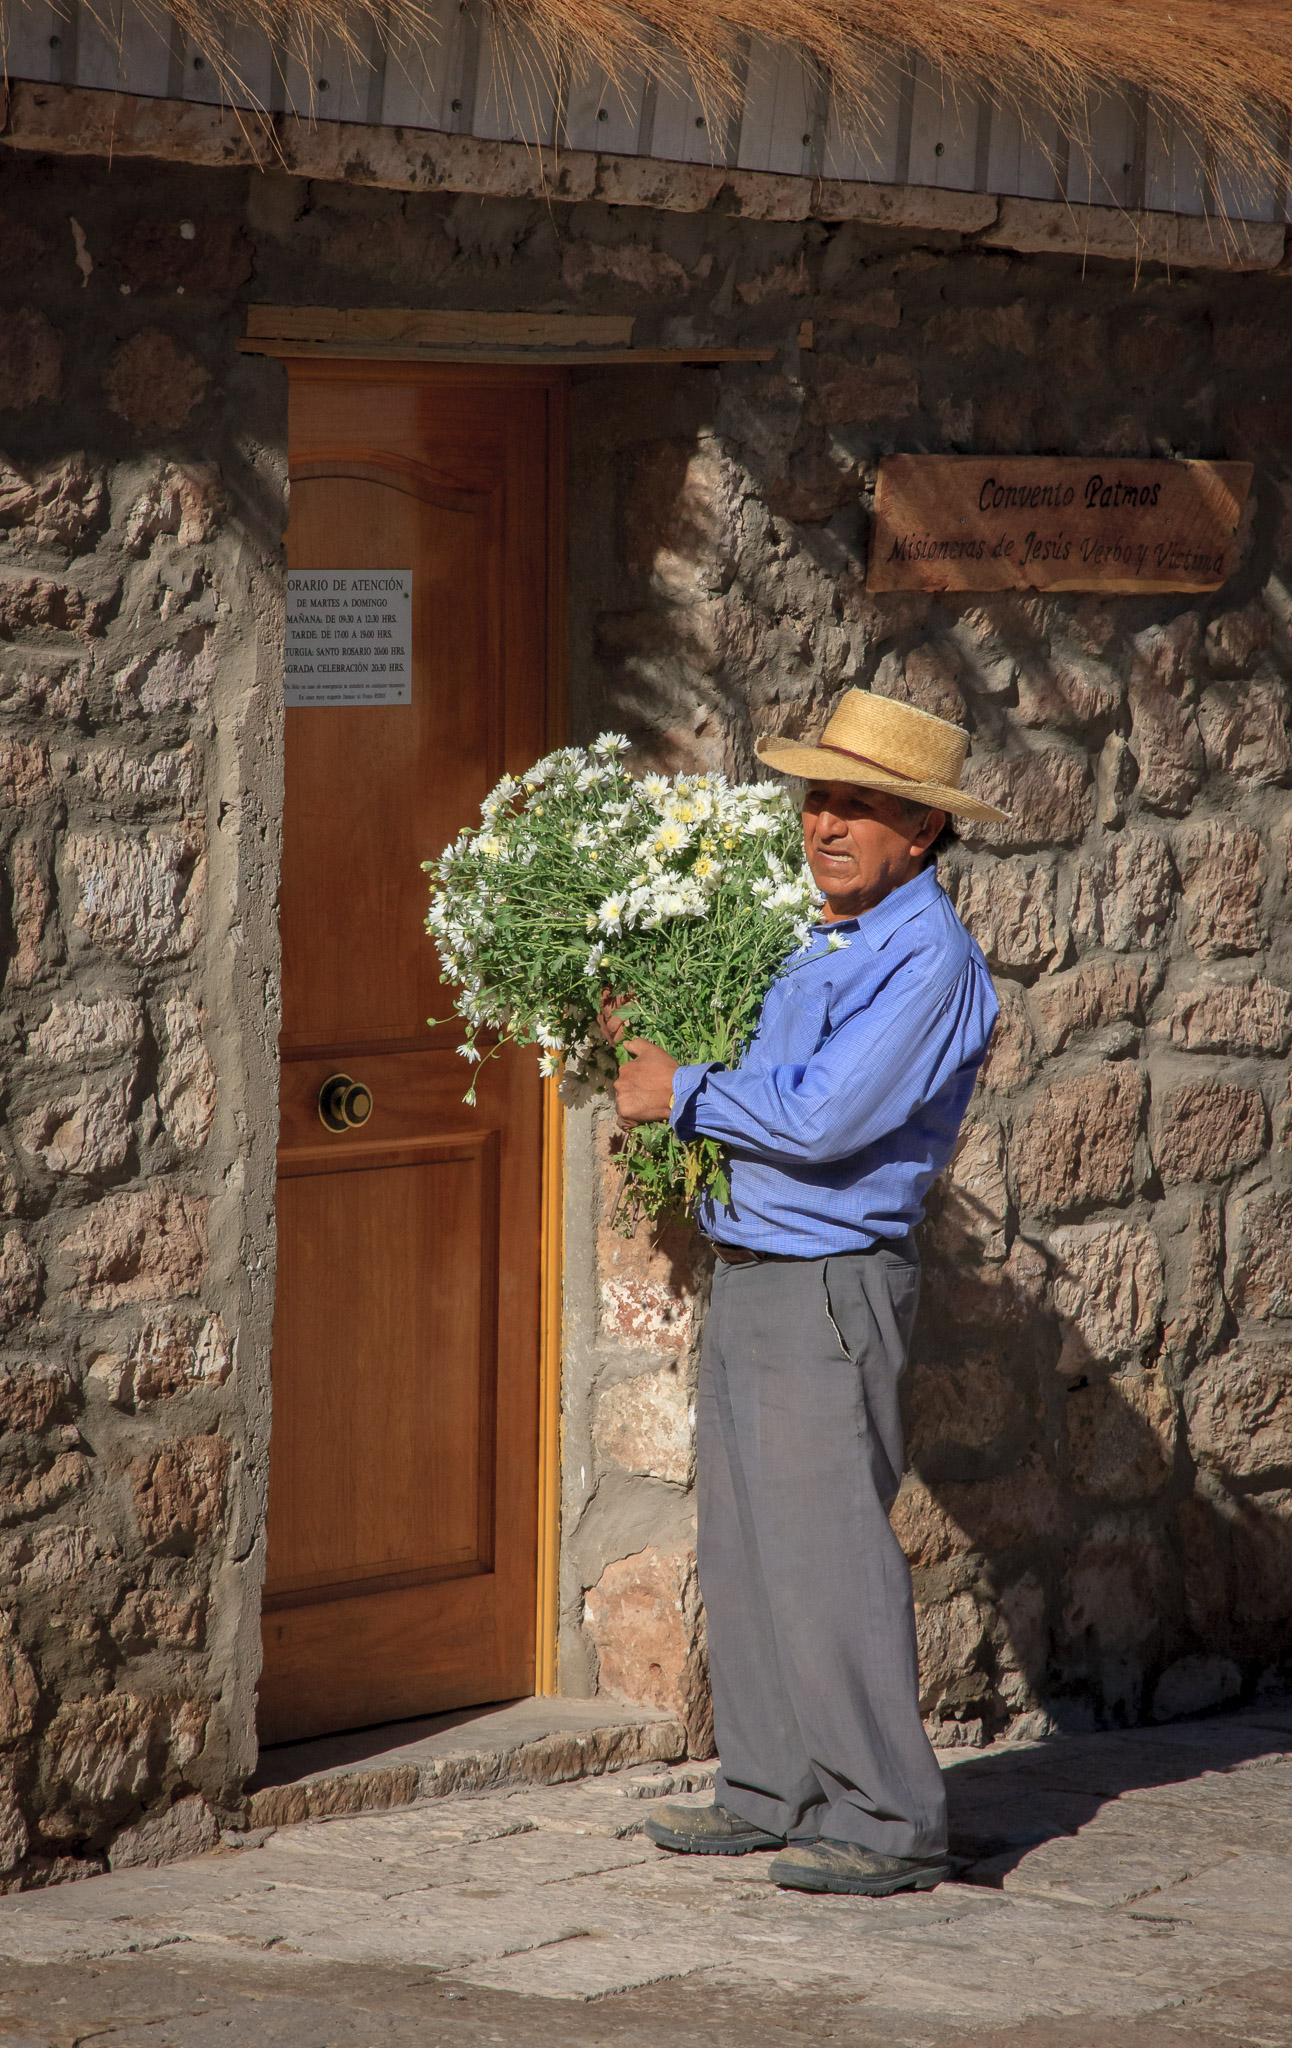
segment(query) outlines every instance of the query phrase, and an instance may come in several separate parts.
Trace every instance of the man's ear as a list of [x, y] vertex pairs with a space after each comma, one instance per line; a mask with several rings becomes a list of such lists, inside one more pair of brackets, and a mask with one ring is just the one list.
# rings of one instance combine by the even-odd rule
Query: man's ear
[[913, 851], [925, 852], [941, 832], [947, 821], [947, 812], [936, 809], [931, 809], [926, 812], [924, 821], [911, 843]]

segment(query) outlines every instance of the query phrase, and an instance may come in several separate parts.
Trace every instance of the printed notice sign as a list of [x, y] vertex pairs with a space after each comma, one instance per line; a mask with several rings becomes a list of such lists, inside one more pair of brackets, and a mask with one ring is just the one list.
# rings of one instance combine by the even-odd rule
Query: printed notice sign
[[287, 576], [285, 701], [287, 708], [402, 705], [411, 704], [412, 570], [298, 570]]
[[958, 457], [899, 455], [880, 461], [867, 583], [870, 590], [1096, 590], [1108, 592], [1203, 591], [1218, 588], [1232, 572], [1252, 471], [1246, 463], [1061, 457]]

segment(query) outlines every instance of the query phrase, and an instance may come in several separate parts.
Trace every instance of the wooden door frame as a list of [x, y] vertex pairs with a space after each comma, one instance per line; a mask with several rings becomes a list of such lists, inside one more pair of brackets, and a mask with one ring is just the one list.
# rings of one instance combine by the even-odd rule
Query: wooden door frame
[[[555, 1080], [543, 1081], [540, 1220], [540, 1296], [536, 1574], [535, 1695], [550, 1696], [559, 1692], [558, 1644], [561, 1520], [562, 1384], [564, 1248], [564, 1110]], [[568, 537], [569, 445], [569, 371], [556, 366], [481, 364], [465, 353], [458, 359], [427, 364], [452, 383], [455, 372], [468, 372], [471, 382], [537, 385], [549, 392], [547, 523], [547, 680], [544, 724], [547, 749], [563, 744], [569, 731]], [[372, 361], [373, 350], [357, 347], [336, 352], [335, 367], [342, 372], [347, 361]], [[275, 351], [285, 360], [298, 353], [287, 344]], [[298, 354], [312, 359], [315, 352], [302, 348]]]
[[[565, 1178], [564, 1166], [565, 1113], [555, 1078], [544, 1081], [541, 1171], [540, 1271], [541, 1305], [539, 1377], [535, 1695], [548, 1696], [559, 1693], [558, 1637], [561, 1530], [562, 1394]], [[548, 671], [546, 730], [548, 748], [564, 743], [569, 731], [568, 536], [569, 468], [569, 371], [547, 372], [550, 393], [548, 463]]]

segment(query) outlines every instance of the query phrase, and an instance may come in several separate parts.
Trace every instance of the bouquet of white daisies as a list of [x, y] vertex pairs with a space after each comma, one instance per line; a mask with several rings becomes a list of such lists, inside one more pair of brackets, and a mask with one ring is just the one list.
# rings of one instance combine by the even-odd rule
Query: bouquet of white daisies
[[[538, 1044], [544, 1074], [561, 1076], [566, 1100], [613, 1087], [619, 1057], [601, 1033], [598, 1015], [603, 986], [625, 999], [628, 1035], [650, 1038], [683, 1063], [737, 1061], [752, 1036], [768, 986], [790, 956], [804, 945], [818, 896], [804, 861], [799, 816], [783, 785], [731, 785], [719, 774], [632, 777], [624, 766], [625, 738], [603, 733], [588, 750], [564, 747], [519, 777], [505, 776], [484, 801], [480, 826], [464, 830], [436, 863], [426, 863], [433, 895], [426, 924], [466, 1029], [461, 1056], [477, 1063], [503, 1042]], [[627, 1220], [692, 1209], [702, 1192], [728, 1193], [721, 1147], [709, 1140], [684, 1144], [664, 1123], [640, 1126], [624, 1144], [621, 1213]]]

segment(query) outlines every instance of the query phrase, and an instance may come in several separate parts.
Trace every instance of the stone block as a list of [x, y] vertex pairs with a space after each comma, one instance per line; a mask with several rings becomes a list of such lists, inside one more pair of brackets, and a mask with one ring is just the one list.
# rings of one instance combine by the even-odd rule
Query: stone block
[[997, 1690], [1008, 1706], [1016, 1711], [1034, 1706], [1044, 1681], [1049, 1646], [1045, 1588], [1030, 1570], [1005, 1588], [997, 1600], [991, 1631], [995, 1652]]
[[0, 796], [13, 808], [25, 807], [40, 802], [54, 793], [47, 750], [41, 743], [26, 743], [14, 740], [0, 740]]
[[919, 389], [910, 358], [898, 353], [881, 353], [859, 363], [844, 357], [822, 353], [814, 359], [815, 381], [806, 412], [811, 424], [826, 427], [868, 427], [903, 419], [919, 407]]
[[1280, 684], [1259, 678], [1244, 685], [1206, 692], [1198, 715], [1208, 766], [1214, 771], [1235, 774], [1258, 785], [1286, 784], [1292, 777], [1292, 734], [1289, 730], [1286, 696]]
[[1053, 1303], [1065, 1327], [1061, 1370], [1074, 1373], [1086, 1366], [1108, 1366], [1133, 1363], [1154, 1345], [1165, 1300], [1163, 1263], [1156, 1235], [1146, 1223], [1121, 1220], [1057, 1228], [1049, 1237], [1055, 1264]]
[[1127, 832], [1116, 840], [1109, 854], [1084, 866], [1079, 874], [1072, 923], [1077, 934], [1118, 951], [1154, 948], [1162, 943], [1171, 922], [1177, 891], [1176, 873], [1169, 848], [1159, 836], [1150, 832]]
[[143, 329], [117, 347], [102, 380], [110, 409], [141, 434], [175, 432], [184, 426], [203, 397], [211, 377], [191, 353], [178, 345], [170, 335], [157, 328]]
[[1054, 874], [1049, 868], [1016, 859], [993, 859], [957, 869], [946, 878], [957, 912], [993, 968], [1047, 967], [1061, 955], [1064, 941], [1059, 933]]
[[10, 1747], [32, 1732], [40, 1703], [40, 1689], [35, 1673], [14, 1632], [12, 1619], [0, 1616], [0, 1746]]
[[82, 1067], [136, 1053], [143, 1040], [143, 1012], [140, 1003], [113, 995], [92, 1000], [74, 996], [55, 1000], [46, 1018], [28, 1035], [27, 1056], [54, 1064], [75, 1064]]
[[1248, 671], [1256, 657], [1268, 647], [1272, 639], [1273, 623], [1270, 613], [1262, 602], [1255, 600], [1244, 607], [1219, 614], [1208, 623], [1205, 636], [1205, 653], [1208, 666], [1218, 675], [1243, 675]]
[[100, 530], [108, 512], [108, 494], [102, 470], [82, 454], [74, 454], [54, 463], [18, 465], [10, 457], [0, 457], [0, 525], [10, 542], [44, 548], [56, 548], [71, 553], [80, 551]]
[[1158, 1493], [1170, 1479], [1174, 1469], [1177, 1417], [1175, 1398], [1156, 1371], [1124, 1374], [1069, 1392], [1067, 1404], [1067, 1440], [1074, 1482], [1083, 1493], [1105, 1499], [1128, 1502]]
[[34, 838], [18, 837], [8, 852], [11, 893], [10, 915], [15, 946], [5, 979], [13, 989], [32, 987], [45, 978], [64, 958], [63, 936], [57, 910], [49, 853], [45, 845]]
[[224, 298], [236, 292], [252, 275], [254, 251], [240, 222], [236, 217], [205, 216], [192, 223], [193, 233], [186, 238], [180, 234], [180, 225], [168, 211], [162, 219], [137, 217], [114, 236], [110, 259], [119, 272], [134, 288], [191, 294], [215, 293]]
[[0, 346], [0, 411], [24, 411], [37, 404], [54, 402], [59, 398], [62, 376], [62, 346], [58, 335], [43, 314], [28, 307], [6, 314]]
[[0, 1762], [0, 1876], [17, 1870], [26, 1856], [30, 1838], [21, 1798], [16, 1786], [20, 1766], [17, 1758]]
[[871, 685], [874, 693], [908, 704], [953, 723], [963, 724], [966, 716], [965, 703], [959, 687], [962, 666], [954, 648], [948, 643], [926, 645], [912, 649], [904, 659], [894, 652], [883, 656]]
[[134, 658], [111, 678], [116, 713], [123, 718], [146, 717], [173, 711], [205, 711], [210, 687], [215, 675], [215, 649], [203, 631], [193, 630], [176, 642]]
[[1156, 979], [1148, 968], [1114, 959], [1089, 962], [1066, 974], [1045, 978], [1032, 992], [1032, 1004], [1041, 1024], [1041, 1039], [1048, 1055], [1060, 1053], [1075, 1034], [1098, 1029], [1117, 1021], [1143, 1025], [1145, 999]]
[[1108, 667], [1097, 661], [1054, 654], [1047, 658], [1027, 657], [1020, 662], [1017, 674], [1019, 723], [1032, 728], [1055, 728], [1082, 735], [1090, 725], [1111, 717], [1121, 696], [1117, 677]]
[[43, 1832], [57, 1839], [73, 1839], [87, 1828], [96, 1831], [107, 1822], [124, 1821], [132, 1811], [156, 1798], [176, 1750], [192, 1754], [203, 1720], [200, 1709], [182, 1705], [177, 1708], [161, 1698], [116, 1692], [62, 1704], [41, 1739], [39, 1765]]
[[812, 289], [812, 282], [804, 256], [801, 252], [795, 259], [774, 264], [745, 278], [736, 286], [736, 295], [745, 305], [760, 305], [769, 300], [780, 300], [807, 295]]
[[563, 280], [573, 291], [584, 292], [589, 285], [603, 280], [656, 297], [677, 295], [687, 290], [689, 281], [686, 271], [673, 257], [635, 242], [626, 242], [610, 245], [581, 241], [566, 246], [562, 261]]
[[690, 1754], [712, 1755], [713, 1741], [704, 1620], [693, 1553], [687, 1548], [650, 1548], [607, 1565], [586, 1596], [584, 1623], [598, 1658], [600, 1690], [622, 1700], [674, 1711], [686, 1727]]
[[980, 1667], [988, 1643], [983, 1616], [974, 1597], [968, 1592], [958, 1592], [936, 1603], [916, 1602], [916, 1622], [919, 1664], [919, 1695], [922, 1714], [939, 1719], [956, 1716], [966, 1705], [980, 1700], [989, 1688]]
[[1220, 1204], [1212, 1197], [1192, 1204], [1182, 1236], [1183, 1242], [1175, 1310], [1166, 1326], [1165, 1337], [1168, 1354], [1186, 1361], [1209, 1350], [1221, 1334], [1227, 1312], [1221, 1281], [1221, 1241]]
[[89, 673], [88, 663], [67, 659], [64, 653], [38, 653], [28, 647], [15, 652], [0, 671], [0, 704], [9, 712], [26, 712], [65, 722], [75, 722], [83, 719], [86, 707], [85, 691]]
[[34, 1311], [41, 1301], [44, 1271], [40, 1258], [19, 1227], [9, 1226], [0, 1237], [0, 1330], [8, 1330], [21, 1317]]
[[1176, 858], [1184, 884], [1184, 908], [1189, 945], [1202, 958], [1211, 959], [1258, 950], [1265, 941], [1260, 909], [1266, 870], [1265, 850], [1258, 834], [1246, 825], [1227, 826], [1213, 819], [1185, 825], [1177, 837]]
[[827, 306], [823, 317], [857, 326], [874, 326], [887, 329], [897, 328], [901, 320], [901, 306], [897, 293], [890, 288], [875, 288], [846, 303]]
[[1274, 1187], [1259, 1190], [1236, 1203], [1228, 1228], [1228, 1239], [1235, 1252], [1232, 1298], [1239, 1313], [1261, 1321], [1292, 1316], [1292, 1190]]
[[892, 1526], [912, 1567], [933, 1567], [977, 1551], [991, 1556], [1022, 1550], [1034, 1554], [1037, 1543], [1047, 1543], [1062, 1534], [1068, 1525], [1068, 1510], [1052, 1473], [1039, 1457], [1031, 1454], [1011, 1471], [981, 1482], [938, 1482], [930, 1486], [908, 1474], [892, 1511]]
[[61, 1368], [45, 1363], [0, 1367], [0, 1431], [24, 1433], [43, 1431], [55, 1420], [66, 1420], [71, 1414], [69, 1378]]
[[132, 1141], [130, 1114], [131, 1080], [128, 1076], [94, 1089], [84, 1080], [76, 1095], [48, 1099], [19, 1127], [19, 1143], [51, 1173], [96, 1177], [114, 1172], [125, 1163]]
[[214, 465], [166, 463], [154, 473], [140, 493], [127, 516], [123, 539], [129, 553], [143, 555], [158, 535], [173, 536], [183, 548], [209, 541], [221, 523], [228, 505], [219, 472]]
[[693, 1410], [687, 1377], [678, 1361], [653, 1372], [624, 1381], [602, 1392], [597, 1398], [593, 1428], [594, 1443], [602, 1456], [630, 1473], [683, 1485], [689, 1484], [693, 1465]]
[[1165, 627], [1155, 626], [1136, 636], [1128, 695], [1132, 718], [1130, 746], [1138, 767], [1138, 790], [1141, 801], [1152, 809], [1178, 816], [1187, 810], [1201, 783], [1206, 766], [1203, 744], [1190, 701], [1199, 642], [1198, 620], [1194, 614], [1184, 614]]
[[1285, 1053], [1292, 1044], [1292, 993], [1260, 976], [1240, 983], [1199, 982], [1194, 988], [1177, 996], [1167, 1022], [1171, 1041], [1185, 1050], [1201, 1052], [1228, 1052], [1236, 1055]]
[[1265, 1106], [1260, 1092], [1211, 1080], [1181, 1084], [1154, 1099], [1149, 1141], [1155, 1162], [1165, 1182], [1224, 1180], [1254, 1162], [1265, 1149], [1267, 1126]]
[[205, 882], [205, 860], [201, 836], [192, 828], [156, 827], [144, 838], [127, 838], [106, 832], [68, 833], [65, 853], [78, 882], [79, 900], [74, 922], [93, 945], [147, 964], [183, 956], [196, 943]]
[[1019, 299], [1003, 306], [955, 306], [935, 315], [924, 324], [923, 339], [925, 348], [956, 356], [987, 352], [994, 358], [1003, 353], [1031, 357], [1036, 353], [1035, 313], [1029, 301]]
[[220, 1829], [218, 1820], [200, 1796], [191, 1794], [117, 1832], [108, 1851], [110, 1869], [153, 1868], [208, 1853], [219, 1847]]
[[4, 575], [0, 580], [0, 634], [9, 639], [23, 635], [68, 634], [82, 639], [101, 635], [109, 609], [105, 602], [91, 598], [71, 584], [37, 576]]
[[1190, 1449], [1199, 1463], [1229, 1480], [1272, 1482], [1292, 1472], [1292, 1348], [1280, 1344], [1241, 1343], [1199, 1366], [1187, 1381], [1184, 1403]]
[[200, 764], [190, 742], [182, 747], [139, 758], [120, 748], [101, 749], [83, 758], [77, 765], [85, 790], [114, 809], [134, 801], [178, 803], [187, 810], [200, 788]]
[[625, 555], [630, 574], [648, 577], [676, 598], [693, 600], [727, 589], [734, 573], [736, 545], [735, 494], [738, 478], [733, 466], [715, 441], [706, 439], [699, 442], [665, 441], [647, 444], [636, 457], [625, 508]]
[[1027, 1119], [1015, 1128], [1010, 1147], [1012, 1176], [1020, 1211], [1038, 1215], [1060, 1215], [1076, 1209], [1128, 1200], [1135, 1188], [1135, 1151], [1147, 1095], [1147, 1082], [1141, 1070], [1130, 1062], [1113, 1062], [1086, 1074], [1055, 1083], [1043, 1091]]
[[1005, 1174], [1005, 1149], [1001, 1127], [993, 1118], [968, 1121], [962, 1130], [953, 1159], [938, 1189], [935, 1233], [939, 1248], [945, 1256], [954, 1257], [969, 1246], [985, 1259], [1004, 1259], [1007, 1249], [1008, 1197]]
[[28, 1476], [18, 1478], [0, 1490], [0, 1525], [6, 1526], [44, 1515], [67, 1500], [87, 1484], [90, 1468], [88, 1458], [80, 1451], [69, 1449], [57, 1453], [52, 1459], [40, 1459], [24, 1468]]
[[164, 1123], [181, 1152], [194, 1152], [204, 1144], [215, 1115], [217, 1092], [215, 1071], [205, 1045], [203, 1033], [204, 1012], [185, 997], [169, 997], [164, 1008], [166, 1054], [160, 1074], [158, 1100]]
[[1086, 756], [1050, 747], [1012, 756], [972, 756], [963, 783], [969, 793], [1010, 813], [1009, 821], [1002, 824], [961, 821], [958, 828], [965, 843], [1023, 848], [1077, 843], [1091, 825], [1094, 807], [1090, 766]]
[[998, 980], [996, 987], [999, 1015], [979, 1077], [979, 1088], [995, 1093], [1007, 1094], [1024, 1085], [1033, 1075], [1039, 1062], [1035, 1037], [1023, 992], [1012, 982]]
[[1134, 1722], [1141, 1716], [1145, 1670], [1155, 1662], [1168, 1580], [1167, 1561], [1158, 1535], [1134, 1519], [1110, 1516], [1095, 1524], [1075, 1554], [1060, 1590], [1061, 1637], [1056, 1662], [1096, 1692], [1097, 1702], [1108, 1714]]
[[1154, 1690], [1150, 1719], [1159, 1723], [1200, 1715], [1237, 1700], [1242, 1690], [1242, 1672], [1230, 1658], [1207, 1655], [1193, 1655], [1179, 1659], [1164, 1670]]
[[155, 1301], [192, 1292], [205, 1274], [207, 1259], [207, 1200], [169, 1188], [153, 1188], [106, 1197], [84, 1212], [80, 1224], [61, 1242], [60, 1250], [72, 1263], [76, 1293], [83, 1307], [101, 1311], [134, 1301]]
[[155, 1649], [194, 1649], [203, 1646], [206, 1596], [195, 1593], [176, 1598], [155, 1589], [129, 1590], [111, 1619], [110, 1632], [115, 1643], [126, 1655], [139, 1655]]
[[217, 1433], [178, 1440], [160, 1451], [133, 1461], [130, 1469], [135, 1509], [143, 1542], [151, 1552], [188, 1556], [221, 1522], [230, 1453], [229, 1441]]
[[94, 1354], [89, 1367], [90, 1377], [103, 1386], [114, 1405], [129, 1408], [201, 1386], [222, 1386], [232, 1370], [233, 1351], [223, 1320], [218, 1314], [172, 1312], [146, 1322], [124, 1350]]
[[915, 1361], [908, 1370], [909, 1455], [917, 1465], [929, 1455], [965, 1450], [980, 1451], [1001, 1439], [1015, 1427], [1024, 1411], [1016, 1382], [996, 1352], [978, 1352], [954, 1363]]

